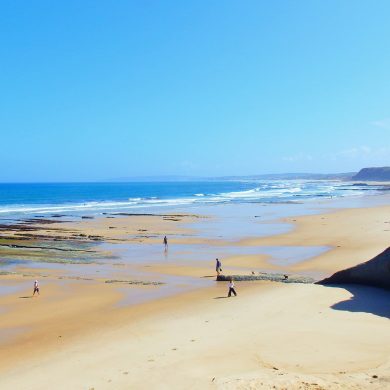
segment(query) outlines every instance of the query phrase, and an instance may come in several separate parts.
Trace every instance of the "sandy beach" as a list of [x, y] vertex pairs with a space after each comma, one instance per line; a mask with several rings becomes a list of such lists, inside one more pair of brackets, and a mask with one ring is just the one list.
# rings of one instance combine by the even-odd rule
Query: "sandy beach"
[[[86, 265], [76, 262], [42, 262], [38, 268], [27, 261], [16, 263], [1, 275], [0, 323], [0, 389], [144, 389], [218, 388], [223, 389], [390, 389], [390, 295], [387, 291], [366, 287], [328, 287], [312, 284], [290, 284], [262, 281], [236, 283], [238, 296], [228, 299], [226, 282], [215, 282], [214, 255], [220, 252], [225, 272], [229, 274], [247, 274], [263, 272], [285, 272], [289, 274], [309, 275], [317, 280], [339, 270], [370, 259], [388, 247], [390, 234], [389, 205], [363, 208], [329, 210], [317, 214], [283, 218], [277, 222], [291, 227], [285, 233], [256, 237], [259, 221], [255, 221], [253, 233], [236, 239], [200, 234], [214, 222], [211, 215], [125, 216], [66, 222], [42, 226], [31, 234], [73, 238], [81, 234], [91, 237], [86, 255], [91, 262]], [[309, 255], [301, 262], [298, 255], [282, 265], [283, 255], [294, 248], [307, 249]], [[32, 281], [39, 277], [42, 295], [31, 298]], [[161, 242], [164, 233], [170, 236], [168, 254], [163, 253]], [[19, 236], [20, 232], [10, 231], [6, 234]]]
[[0, 119], [1, 138], [0, 169], [0, 390], [390, 390], [390, 52], [388, 48], [390, 1], [198, 1], [2, 1], [0, 5], [1, 46]]

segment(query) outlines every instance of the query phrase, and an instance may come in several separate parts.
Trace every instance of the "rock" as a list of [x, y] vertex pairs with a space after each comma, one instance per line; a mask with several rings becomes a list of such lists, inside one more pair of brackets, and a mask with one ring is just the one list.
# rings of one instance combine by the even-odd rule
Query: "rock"
[[110, 284], [116, 284], [116, 283], [120, 284], [139, 285], [145, 285], [143, 286], [153, 285], [157, 286], [158, 285], [162, 285], [166, 283], [155, 281], [148, 281], [130, 280], [118, 280], [112, 279], [114, 280], [105, 280], [105, 283]]
[[263, 274], [255, 275], [218, 275], [216, 281], [229, 281], [231, 277], [235, 281], [246, 281], [265, 280], [278, 282], [289, 283], [314, 283], [314, 279], [298, 275], [292, 275], [285, 277], [286, 275], [282, 274], [266, 273], [261, 273]]
[[356, 175], [352, 177], [352, 180], [373, 181], [390, 181], [390, 167], [373, 167], [371, 168], [364, 168], [359, 171]]
[[366, 262], [350, 268], [337, 272], [330, 277], [316, 283], [323, 285], [336, 284], [360, 284], [383, 288], [390, 290], [390, 247], [374, 258]]

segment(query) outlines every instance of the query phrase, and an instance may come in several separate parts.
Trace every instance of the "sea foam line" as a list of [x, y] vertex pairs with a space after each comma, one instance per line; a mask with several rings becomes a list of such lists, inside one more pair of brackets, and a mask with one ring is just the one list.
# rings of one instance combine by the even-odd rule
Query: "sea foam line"
[[[269, 184], [270, 183], [256, 183], [257, 186], [249, 190], [226, 192], [212, 194], [196, 193], [189, 197], [163, 199], [155, 197], [142, 198], [138, 197], [130, 198], [126, 201], [92, 201], [80, 203], [48, 204], [26, 205], [27, 204], [11, 205], [5, 205], [0, 208], [0, 214], [28, 214], [35, 213], [44, 214], [69, 212], [114, 211], [146, 207], [179, 206], [194, 204], [224, 203], [238, 201], [277, 201], [278, 199], [311, 198], [327, 196], [341, 197], [350, 196], [359, 196], [368, 193], [357, 186], [352, 186], [351, 183], [328, 183], [298, 182], [294, 181], [289, 183], [281, 182]], [[371, 188], [375, 191], [381, 188]]]

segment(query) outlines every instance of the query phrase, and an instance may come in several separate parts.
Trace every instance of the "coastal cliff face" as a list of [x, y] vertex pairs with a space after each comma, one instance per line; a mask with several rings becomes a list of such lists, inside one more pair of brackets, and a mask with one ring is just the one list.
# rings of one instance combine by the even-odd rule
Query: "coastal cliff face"
[[318, 282], [318, 284], [328, 285], [331, 284], [361, 284], [383, 288], [390, 290], [390, 247], [374, 258], [364, 263], [357, 265], [357, 266], [340, 271], [334, 274], [330, 277]]
[[375, 168], [364, 168], [359, 171], [356, 175], [352, 177], [353, 180], [374, 181], [390, 181], [390, 167], [377, 167]]

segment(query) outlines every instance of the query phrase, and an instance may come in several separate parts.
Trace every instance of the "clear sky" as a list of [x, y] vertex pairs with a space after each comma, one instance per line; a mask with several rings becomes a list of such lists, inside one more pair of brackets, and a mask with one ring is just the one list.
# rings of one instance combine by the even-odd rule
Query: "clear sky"
[[285, 0], [267, 1], [253, 0], [103, 1], [91, 0], [35, 1], [1, 0], [0, 5], [0, 129], [1, 134], [0, 181], [54, 181], [95, 180], [144, 175], [181, 175], [206, 176], [293, 172], [349, 172], [368, 166], [390, 165], [390, 1], [328, 0]]

